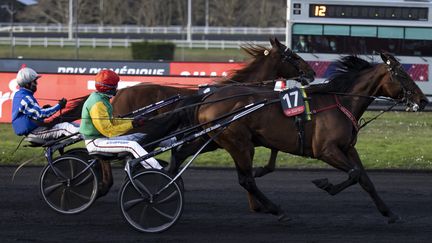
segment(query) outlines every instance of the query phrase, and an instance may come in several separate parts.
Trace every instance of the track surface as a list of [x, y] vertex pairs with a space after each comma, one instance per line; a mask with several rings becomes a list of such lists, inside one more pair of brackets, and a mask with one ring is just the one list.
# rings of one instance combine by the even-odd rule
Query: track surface
[[300, 171], [280, 170], [257, 180], [258, 184], [270, 199], [283, 207], [293, 220], [286, 223], [279, 223], [274, 215], [250, 213], [247, 206], [246, 193], [238, 184], [234, 169], [188, 169], [183, 176], [186, 189], [184, 212], [177, 224], [167, 231], [159, 234], [143, 234], [132, 230], [122, 218], [117, 201], [117, 194], [124, 175], [121, 169], [114, 169], [115, 179], [114, 187], [108, 195], [97, 200], [90, 209], [78, 215], [68, 216], [58, 214], [47, 207], [39, 195], [38, 182], [40, 167], [23, 168], [18, 174], [14, 183], [10, 182], [14, 167], [0, 167], [0, 242], [200, 242], [428, 242], [432, 242], [432, 173], [394, 172], [369, 172], [370, 176], [384, 201], [403, 218], [403, 222], [391, 225], [387, 224], [385, 218], [380, 215], [369, 197], [357, 184], [333, 197], [315, 187], [310, 181], [317, 178], [328, 177], [333, 183], [345, 179], [345, 175], [334, 170], [326, 171]]

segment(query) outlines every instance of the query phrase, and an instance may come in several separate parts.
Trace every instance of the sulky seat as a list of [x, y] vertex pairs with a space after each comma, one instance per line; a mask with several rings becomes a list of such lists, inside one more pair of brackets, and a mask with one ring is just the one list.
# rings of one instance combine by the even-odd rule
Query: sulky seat
[[29, 143], [28, 145], [25, 146], [34, 147], [41, 147], [49, 141], [47, 140], [35, 137], [25, 137], [24, 140], [25, 141]]

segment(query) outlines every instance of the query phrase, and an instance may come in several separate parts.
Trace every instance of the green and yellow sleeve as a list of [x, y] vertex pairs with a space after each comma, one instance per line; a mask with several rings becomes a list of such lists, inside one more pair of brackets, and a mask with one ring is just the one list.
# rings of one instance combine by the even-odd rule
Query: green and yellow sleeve
[[92, 122], [95, 128], [103, 135], [107, 137], [112, 137], [124, 134], [128, 131], [133, 128], [131, 120], [119, 119], [121, 118], [115, 119], [110, 119], [107, 107], [105, 106], [103, 102], [98, 102], [93, 105], [89, 112], [92, 119]]

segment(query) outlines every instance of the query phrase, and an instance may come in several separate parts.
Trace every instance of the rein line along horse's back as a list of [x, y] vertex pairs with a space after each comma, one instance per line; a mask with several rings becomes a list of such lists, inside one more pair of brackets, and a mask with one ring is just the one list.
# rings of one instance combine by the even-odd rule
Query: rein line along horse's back
[[[301, 145], [298, 136], [298, 131], [294, 117], [287, 117], [283, 114], [280, 104], [273, 103], [233, 123], [214, 140], [230, 154], [234, 161], [237, 171], [240, 185], [247, 190], [251, 209], [257, 211], [266, 211], [278, 216], [281, 221], [289, 219], [283, 210], [264, 195], [257, 186], [253, 174], [253, 165], [254, 147], [263, 146], [288, 153], [315, 158], [319, 159], [340, 170], [348, 173], [348, 179], [338, 184], [332, 184], [326, 179], [313, 180], [315, 185], [333, 195], [358, 182], [366, 192], [367, 191], [382, 215], [388, 218], [389, 224], [399, 220], [399, 216], [395, 214], [390, 210], [379, 196], [365, 170], [355, 147], [357, 136], [357, 122], [376, 96], [384, 96], [399, 100], [406, 103], [407, 107], [413, 110], [423, 109], [428, 102], [426, 97], [396, 59], [388, 53], [382, 53], [383, 64], [372, 65], [357, 57], [349, 56], [340, 60], [337, 71], [327, 84], [313, 85], [306, 89], [308, 96], [311, 110], [315, 111], [311, 120], [304, 123], [304, 141]], [[197, 112], [198, 123], [204, 123], [247, 104], [264, 100], [271, 100], [278, 99], [278, 93], [261, 93], [262, 88], [237, 86], [218, 89], [204, 101], [218, 99], [235, 94], [257, 91], [256, 94], [219, 103], [202, 105]]]

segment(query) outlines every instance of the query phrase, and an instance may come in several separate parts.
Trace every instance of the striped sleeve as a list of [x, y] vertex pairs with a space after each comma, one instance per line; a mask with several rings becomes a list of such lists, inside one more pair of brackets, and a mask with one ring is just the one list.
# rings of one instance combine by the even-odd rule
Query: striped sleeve
[[35, 120], [38, 120], [50, 117], [51, 116], [59, 110], [60, 110], [60, 105], [58, 104], [54, 106], [44, 109], [39, 106], [35, 99], [29, 96], [25, 96], [21, 101], [19, 111], [26, 115]]

